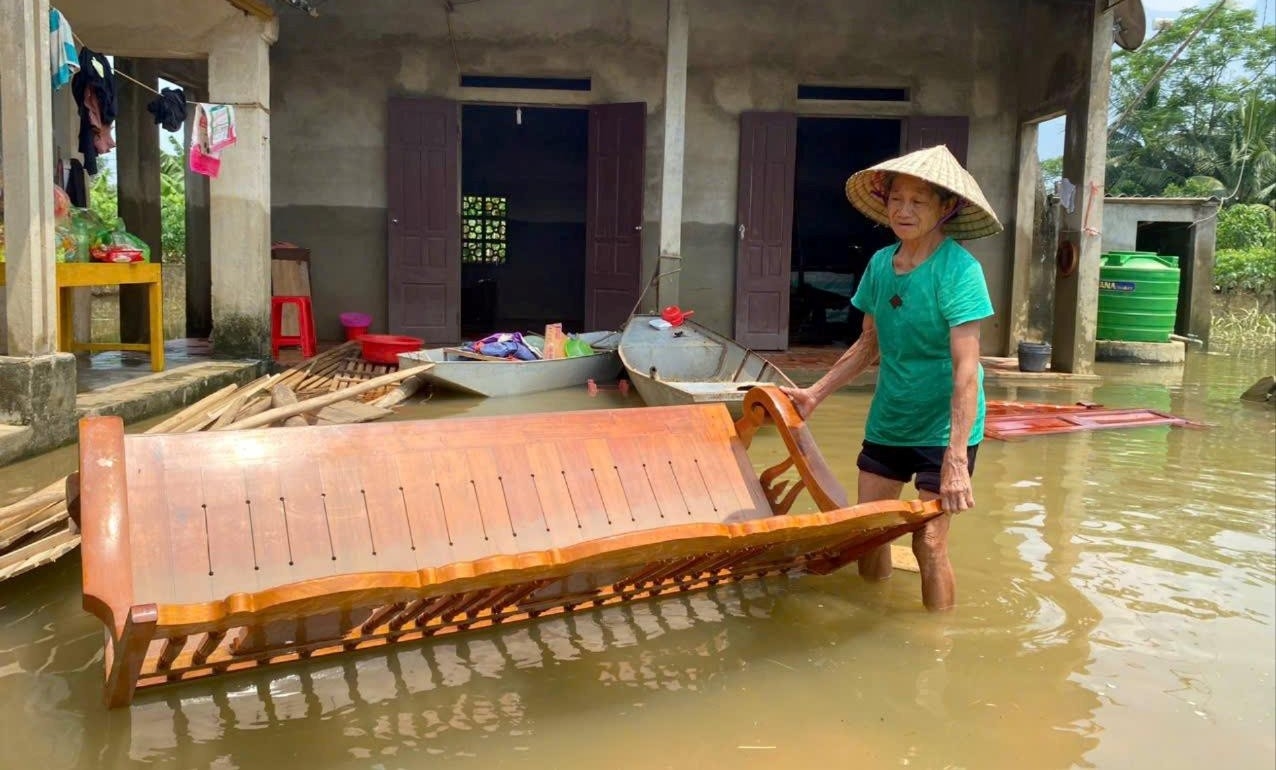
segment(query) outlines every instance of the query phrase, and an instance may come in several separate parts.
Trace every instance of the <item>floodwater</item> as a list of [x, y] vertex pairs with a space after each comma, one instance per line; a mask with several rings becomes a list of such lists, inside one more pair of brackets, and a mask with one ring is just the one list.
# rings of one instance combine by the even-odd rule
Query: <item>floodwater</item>
[[[414, 768], [439, 765], [493, 768], [755, 768], [800, 767], [1024, 768], [1272, 768], [1276, 760], [1276, 526], [1276, 414], [1236, 400], [1241, 391], [1274, 368], [1274, 360], [1193, 355], [1184, 373], [1147, 367], [1108, 367], [1103, 387], [990, 388], [990, 398], [1154, 407], [1210, 423], [1210, 429], [1142, 428], [986, 443], [974, 479], [978, 508], [955, 521], [952, 547], [960, 608], [934, 617], [921, 608], [917, 575], [900, 571], [886, 584], [868, 585], [852, 573], [738, 584], [703, 593], [294, 667], [212, 680], [140, 695], [132, 710], [107, 711], [101, 706], [102, 640], [98, 622], [80, 609], [78, 556], [0, 584], [0, 768]], [[824, 454], [849, 482], [869, 395], [846, 391], [827, 401], [811, 423]], [[414, 417], [637, 405], [613, 391], [592, 398], [575, 390], [519, 401], [438, 398], [415, 409]], [[0, 504], [71, 469], [75, 458], [66, 450], [0, 471]], [[775, 455], [765, 439], [759, 456]]]

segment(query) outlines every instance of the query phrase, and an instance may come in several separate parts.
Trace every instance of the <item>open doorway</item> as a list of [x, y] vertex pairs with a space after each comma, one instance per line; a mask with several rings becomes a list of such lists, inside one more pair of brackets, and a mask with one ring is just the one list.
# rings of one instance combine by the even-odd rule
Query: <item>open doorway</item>
[[862, 314], [850, 305], [850, 299], [873, 253], [894, 241], [892, 233], [855, 211], [844, 194], [845, 182], [853, 173], [900, 154], [902, 122], [898, 119], [822, 118], [798, 118], [792, 240], [792, 277], [790, 301], [790, 343], [797, 345], [846, 345], [856, 340], [862, 327]]
[[461, 306], [462, 336], [469, 340], [497, 331], [537, 331], [549, 323], [562, 322], [565, 329], [581, 331], [585, 320], [586, 204], [589, 121], [588, 109], [463, 105], [461, 126]]
[[1175, 325], [1175, 333], [1188, 334], [1190, 322], [1190, 306], [1195, 250], [1195, 224], [1188, 222], [1138, 221], [1135, 251], [1144, 251], [1177, 258], [1180, 271], [1179, 293]]

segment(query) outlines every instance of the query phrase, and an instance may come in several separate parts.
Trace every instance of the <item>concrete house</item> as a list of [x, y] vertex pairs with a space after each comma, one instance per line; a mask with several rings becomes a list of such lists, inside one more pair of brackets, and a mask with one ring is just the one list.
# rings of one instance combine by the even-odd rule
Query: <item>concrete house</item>
[[[220, 177], [188, 183], [188, 333], [211, 336], [221, 352], [259, 357], [267, 349], [271, 241], [290, 241], [310, 249], [312, 291], [320, 337], [336, 338], [343, 310], [372, 314], [375, 329], [451, 343], [476, 333], [562, 321], [570, 330], [614, 328], [638, 305], [694, 308], [697, 320], [759, 350], [778, 350], [800, 341], [847, 342], [859, 328], [853, 311], [837, 313], [871, 253], [891, 240], [847, 205], [841, 188], [849, 174], [900, 152], [945, 142], [976, 177], [1007, 229], [970, 245], [984, 269], [998, 314], [984, 326], [984, 352], [1004, 355], [1026, 334], [1028, 298], [1046, 265], [1032, 258], [1037, 123], [1066, 114], [1064, 175], [1077, 186], [1077, 204], [1063, 218], [1059, 234], [1080, 250], [1079, 270], [1052, 282], [1054, 369], [1085, 373], [1092, 366], [1114, 1], [1106, 0], [461, 0], [430, 2], [326, 0], [63, 0], [57, 3], [86, 45], [116, 56], [134, 77], [172, 79], [199, 99], [236, 105], [239, 142], [225, 154]], [[28, 380], [18, 391], [36, 393], [35, 381], [75, 372], [56, 362], [50, 174], [58, 101], [48, 96], [46, 0], [11, 0], [0, 11], [0, 44], [8, 266], [7, 358], [0, 359], [0, 378]], [[148, 180], [159, 160], [149, 121], [127, 118], [150, 99], [145, 93], [120, 107], [121, 202], [129, 201], [139, 222], [158, 222], [158, 192]], [[0, 418], [31, 413], [5, 401]]]

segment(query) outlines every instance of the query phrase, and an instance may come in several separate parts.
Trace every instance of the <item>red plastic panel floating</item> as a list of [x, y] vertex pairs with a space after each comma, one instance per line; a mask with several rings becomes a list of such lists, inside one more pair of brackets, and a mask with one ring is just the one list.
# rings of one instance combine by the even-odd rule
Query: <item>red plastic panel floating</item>
[[1091, 404], [1080, 404], [1068, 406], [1009, 402], [992, 402], [988, 404], [985, 428], [985, 437], [1002, 440], [1089, 430], [1159, 426], [1205, 427], [1200, 424], [1177, 416], [1149, 409], [1108, 409]]

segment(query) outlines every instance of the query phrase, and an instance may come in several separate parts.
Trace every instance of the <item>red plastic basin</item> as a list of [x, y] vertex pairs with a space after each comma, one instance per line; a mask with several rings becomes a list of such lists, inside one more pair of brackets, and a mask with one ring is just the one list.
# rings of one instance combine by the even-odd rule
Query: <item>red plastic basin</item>
[[362, 357], [369, 362], [396, 365], [398, 361], [397, 354], [421, 350], [424, 343], [422, 339], [405, 336], [372, 334], [359, 337], [362, 348]]

